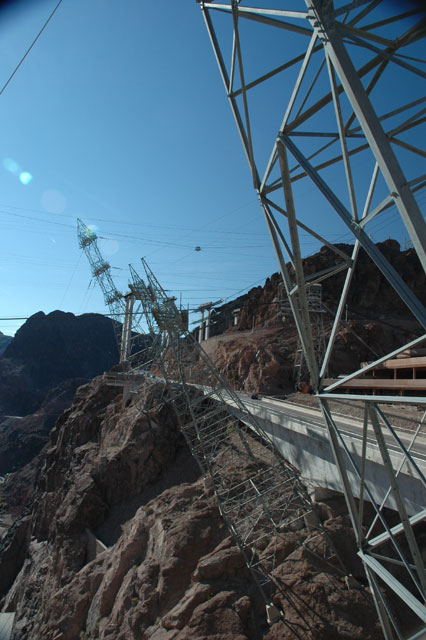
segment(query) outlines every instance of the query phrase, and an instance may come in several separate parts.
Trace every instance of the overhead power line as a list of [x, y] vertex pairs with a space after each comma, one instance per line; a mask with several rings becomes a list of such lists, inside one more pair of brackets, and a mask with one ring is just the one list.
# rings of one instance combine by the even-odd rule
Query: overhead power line
[[0, 96], [1, 96], [17, 72], [32, 49], [36, 43], [47, 26], [61, 4], [63, 0], [59, 0], [59, 1], [34, 39], [22, 58], [20, 60], [7, 80], [3, 86], [0, 91]]
[[[224, 229], [213, 229], [206, 231], [205, 226], [200, 228], [194, 227], [183, 227], [182, 225], [160, 224], [154, 224], [145, 222], [133, 222], [123, 219], [114, 219], [91, 217], [91, 222], [101, 222], [109, 224], [115, 224], [133, 226], [147, 228], [176, 230], [194, 233], [203, 233], [201, 232], [241, 236], [249, 236], [258, 237], [258, 233], [240, 230], [236, 231], [232, 231]], [[31, 212], [46, 215], [46, 211], [40, 209], [24, 207], [2, 203], [0, 203], [0, 207], [14, 210]], [[228, 217], [233, 213], [247, 206], [247, 203], [223, 214]], [[72, 214], [61, 213], [61, 218], [70, 218], [75, 219], [76, 215]], [[19, 215], [6, 211], [2, 211], [2, 213], [13, 215]], [[43, 221], [50, 223], [49, 219]], [[74, 228], [71, 224], [66, 226]], [[28, 219], [36, 219], [32, 217]]]

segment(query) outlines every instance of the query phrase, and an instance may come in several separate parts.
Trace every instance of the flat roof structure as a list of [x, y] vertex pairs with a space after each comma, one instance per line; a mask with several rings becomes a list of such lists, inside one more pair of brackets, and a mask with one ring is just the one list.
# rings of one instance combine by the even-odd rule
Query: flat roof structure
[[[394, 358], [387, 360], [368, 372], [370, 377], [361, 376], [350, 379], [341, 387], [348, 390], [368, 390], [372, 391], [374, 395], [380, 394], [380, 391], [387, 391], [398, 392], [402, 395], [414, 392], [421, 395], [425, 395], [426, 389], [426, 355], [412, 357]], [[323, 382], [327, 386], [339, 381], [339, 379], [328, 379]], [[370, 363], [361, 363], [361, 367], [367, 367]]]

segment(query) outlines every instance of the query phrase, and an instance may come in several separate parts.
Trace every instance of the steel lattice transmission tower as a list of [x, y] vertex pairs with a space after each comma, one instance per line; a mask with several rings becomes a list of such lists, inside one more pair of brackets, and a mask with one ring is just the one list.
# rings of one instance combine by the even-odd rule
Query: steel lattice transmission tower
[[119, 350], [121, 345], [122, 329], [119, 322], [124, 319], [126, 306], [125, 299], [122, 293], [118, 291], [113, 281], [111, 274], [111, 267], [109, 263], [103, 259], [97, 244], [97, 234], [91, 229], [80, 219], [77, 219], [77, 229], [79, 246], [85, 253], [90, 265], [92, 276], [98, 283], [102, 291], [105, 303], [109, 309], [112, 315], [114, 330]]
[[[120, 362], [127, 362], [131, 356], [134, 366], [147, 357], [147, 350], [151, 349], [150, 341], [141, 327], [142, 313], [134, 309], [134, 297], [131, 292], [124, 295], [117, 289], [112, 277], [110, 264], [103, 258], [98, 246], [96, 233], [86, 225], [82, 220], [77, 219], [78, 245], [84, 250], [90, 265], [92, 276], [98, 283], [102, 291], [105, 303], [109, 309], [112, 317], [114, 330], [120, 357]], [[136, 343], [139, 349], [133, 349]]]
[[270, 599], [277, 586], [273, 576], [279, 539], [294, 529], [302, 530], [303, 545], [326, 562], [330, 562], [333, 571], [344, 575], [343, 567], [315, 512], [309, 496], [296, 470], [279, 455], [269, 437], [247, 409], [244, 403], [223, 378], [193, 335], [188, 331], [187, 320], [177, 308], [174, 298], [167, 295], [146, 262], [142, 260], [145, 272], [145, 280], [132, 268], [132, 290], [136, 299], [142, 300], [148, 324], [152, 332], [159, 336], [168, 335], [168, 340], [161, 339], [162, 349], [158, 350], [150, 371], [141, 371], [142, 387], [149, 380], [152, 385], [165, 383], [185, 438], [204, 475], [206, 487], [214, 490], [222, 516], [241, 551], [248, 567], [265, 600], [270, 621], [279, 613], [270, 603]]
[[[403, 403], [415, 416], [414, 407], [425, 407], [425, 396], [401, 397], [391, 391], [385, 396], [348, 394], [344, 389], [404, 350], [418, 346], [425, 338], [426, 310], [409, 285], [372, 240], [370, 234], [396, 220], [400, 233], [410, 238], [422, 268], [426, 271], [426, 227], [419, 203], [419, 195], [426, 185], [424, 165], [425, 117], [425, 15], [423, 6], [376, 0], [301, 0], [280, 2], [224, 0], [205, 2], [198, 0], [249, 166], [251, 176], [274, 248], [315, 393], [323, 413], [359, 551], [386, 639], [423, 637], [426, 632], [426, 575], [418, 537], [426, 516], [426, 492], [414, 505], [400, 480], [401, 469], [408, 469], [426, 489], [426, 482], [416, 451], [424, 429], [424, 413], [408, 441], [403, 441], [388, 412], [394, 403]], [[332, 355], [360, 249], [365, 251], [417, 321], [421, 336], [382, 358], [331, 383], [324, 377]], [[323, 358], [315, 353], [306, 286], [344, 273], [336, 315]], [[363, 405], [364, 425], [360, 448], [350, 449], [333, 417], [334, 407], [355, 399]], [[314, 274], [304, 274], [302, 249], [305, 236], [328, 247], [335, 257], [335, 265]], [[367, 466], [367, 441], [378, 447], [390, 489], [379, 496]], [[332, 243], [336, 229], [344, 230], [355, 244], [349, 253]], [[374, 517], [367, 519], [366, 499], [373, 505]], [[269, 126], [270, 149], [265, 149]], [[334, 234], [327, 238], [327, 228]]]

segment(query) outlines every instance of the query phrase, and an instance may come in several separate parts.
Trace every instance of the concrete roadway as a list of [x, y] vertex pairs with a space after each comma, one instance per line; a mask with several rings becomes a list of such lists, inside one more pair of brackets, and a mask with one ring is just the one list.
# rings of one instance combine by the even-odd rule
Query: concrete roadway
[[[239, 392], [239, 396], [249, 411], [254, 415], [262, 428], [270, 437], [285, 459], [298, 468], [304, 481], [318, 487], [325, 487], [341, 492], [342, 486], [331, 448], [325, 423], [319, 410], [269, 398], [253, 401], [248, 394]], [[366, 462], [366, 481], [373, 500], [380, 504], [389, 489], [389, 480], [372, 428], [368, 427]], [[398, 485], [409, 515], [415, 514], [423, 510], [426, 504], [426, 490], [422, 479], [414, 468], [405, 463], [398, 477]], [[362, 451], [362, 423], [356, 419], [342, 416], [334, 416], [344, 442], [358, 469], [361, 469]], [[426, 474], [426, 439], [418, 437], [412, 452], [412, 456], [424, 477]], [[384, 434], [394, 471], [398, 469], [404, 456], [387, 430]], [[345, 455], [349, 479], [354, 495], [359, 495], [359, 477], [349, 462], [349, 458]], [[241, 414], [230, 396], [227, 403], [236, 417], [244, 421], [245, 415]], [[406, 448], [410, 443], [410, 433], [397, 431]], [[123, 385], [124, 379], [115, 377], [107, 383]], [[386, 505], [392, 508], [397, 507], [391, 494], [387, 500]], [[211, 387], [193, 384], [194, 387], [202, 388], [205, 393], [211, 393]], [[222, 396], [226, 402], [226, 394], [222, 393]], [[151, 376], [159, 380], [164, 381], [156, 376]], [[210, 396], [214, 400], [214, 394]]]
[[[275, 412], [279, 415], [298, 417], [307, 423], [310, 423], [326, 430], [326, 425], [320, 410], [307, 407], [290, 402], [282, 401], [267, 397], [263, 397], [259, 400], [253, 400], [245, 394], [239, 394], [248, 408], [252, 410], [256, 411], [256, 406], [260, 401], [270, 414]], [[334, 412], [333, 416], [338, 427], [343, 434], [362, 440], [362, 433], [363, 427], [362, 422], [358, 419], [347, 416], [337, 415]], [[418, 458], [424, 463], [426, 463], [426, 438], [418, 434], [413, 448], [411, 452], [416, 459]], [[398, 435], [406, 448], [409, 447], [413, 434], [396, 428]], [[385, 432], [384, 436], [389, 449], [396, 452], [401, 451], [390, 433]], [[367, 432], [367, 439], [370, 444], [376, 444], [375, 434], [372, 427], [369, 424]]]
[[[252, 400], [246, 393], [238, 393], [241, 399], [273, 441], [284, 457], [298, 468], [304, 480], [314, 485], [342, 491], [340, 479], [332, 452], [324, 419], [319, 410], [265, 397], [260, 400]], [[368, 426], [366, 462], [366, 480], [375, 502], [381, 502], [389, 487], [389, 481], [372, 427]], [[426, 502], [426, 491], [424, 484], [416, 471], [405, 463], [398, 477], [399, 486], [410, 516], [425, 508]], [[362, 447], [362, 423], [355, 418], [333, 415], [344, 441], [358, 468], [361, 469]], [[418, 436], [411, 453], [422, 473], [426, 476], [426, 438]], [[384, 434], [393, 467], [396, 471], [404, 457], [390, 433], [384, 430]], [[359, 480], [351, 465], [347, 456], [345, 456], [350, 482], [355, 495], [358, 495]], [[412, 437], [409, 432], [398, 430], [398, 435], [403, 443], [408, 448]], [[395, 508], [393, 497], [389, 496], [386, 505]]]

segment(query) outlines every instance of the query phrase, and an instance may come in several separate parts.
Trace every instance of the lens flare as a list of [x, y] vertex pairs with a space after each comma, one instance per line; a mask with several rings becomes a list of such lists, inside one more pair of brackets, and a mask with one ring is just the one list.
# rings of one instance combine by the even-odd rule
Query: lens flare
[[99, 244], [101, 251], [105, 254], [110, 256], [116, 254], [119, 250], [119, 243], [115, 240], [106, 238], [102, 238], [101, 240], [100, 238]]
[[87, 230], [86, 233], [88, 237], [92, 239], [97, 237], [98, 228], [96, 225], [92, 224], [87, 226]]
[[32, 174], [26, 171], [24, 171], [19, 174], [19, 178], [20, 182], [24, 185], [28, 185], [32, 180], [33, 178]]
[[19, 165], [16, 161], [11, 158], [5, 158], [3, 161], [3, 167], [8, 171], [14, 174], [15, 175], [19, 173], [20, 169]]
[[53, 189], [49, 189], [44, 191], [41, 198], [41, 203], [44, 209], [50, 213], [57, 214], [63, 213], [66, 207], [66, 200], [64, 196], [60, 191]]

